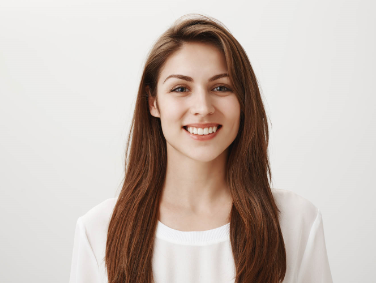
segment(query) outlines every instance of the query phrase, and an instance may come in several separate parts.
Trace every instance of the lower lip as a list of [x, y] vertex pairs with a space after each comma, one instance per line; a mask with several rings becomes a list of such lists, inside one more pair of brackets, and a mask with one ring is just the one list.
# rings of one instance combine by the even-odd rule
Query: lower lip
[[214, 133], [213, 133], [206, 135], [199, 135], [191, 134], [190, 132], [183, 128], [183, 129], [192, 139], [200, 141], [204, 141], [213, 139], [222, 128], [224, 126], [222, 126]]

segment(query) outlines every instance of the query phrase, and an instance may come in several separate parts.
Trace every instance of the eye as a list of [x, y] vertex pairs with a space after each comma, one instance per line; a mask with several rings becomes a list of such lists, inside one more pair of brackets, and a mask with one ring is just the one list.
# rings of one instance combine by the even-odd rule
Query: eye
[[182, 89], [186, 89], [186, 88], [182, 86], [179, 86], [171, 90], [173, 92], [185, 92], [183, 91], [177, 91], [175, 90]]
[[221, 87], [225, 89], [225, 90], [221, 92], [231, 91], [232, 90], [223, 85], [221, 85], [214, 88], [214, 89], [218, 88], [222, 88]]
[[[224, 90], [219, 92], [223, 92], [232, 91], [231, 89], [223, 85], [221, 85], [214, 88], [215, 89], [220, 88], [224, 88]], [[178, 91], [176, 90], [186, 89], [186, 87], [180, 86], [177, 87], [172, 89], [171, 92], [186, 92], [184, 91]]]

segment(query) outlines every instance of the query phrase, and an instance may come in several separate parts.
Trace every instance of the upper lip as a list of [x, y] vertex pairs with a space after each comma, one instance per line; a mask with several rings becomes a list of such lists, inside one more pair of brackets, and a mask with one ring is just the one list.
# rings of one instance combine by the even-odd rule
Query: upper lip
[[193, 123], [191, 124], [187, 124], [183, 126], [185, 127], [189, 127], [204, 128], [212, 127], [222, 125], [218, 123]]

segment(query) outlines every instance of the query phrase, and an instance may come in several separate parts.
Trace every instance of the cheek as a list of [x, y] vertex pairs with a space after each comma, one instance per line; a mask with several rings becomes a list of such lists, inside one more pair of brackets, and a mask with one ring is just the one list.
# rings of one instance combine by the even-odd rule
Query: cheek
[[171, 99], [172, 100], [167, 100], [163, 101], [163, 109], [161, 109], [161, 119], [163, 124], [172, 126], [181, 123], [182, 116], [184, 115], [185, 107], [183, 104]]
[[221, 102], [221, 111], [229, 122], [233, 124], [239, 123], [240, 119], [240, 105], [238, 100], [236, 96], [231, 96], [226, 98], [229, 98], [222, 101]]

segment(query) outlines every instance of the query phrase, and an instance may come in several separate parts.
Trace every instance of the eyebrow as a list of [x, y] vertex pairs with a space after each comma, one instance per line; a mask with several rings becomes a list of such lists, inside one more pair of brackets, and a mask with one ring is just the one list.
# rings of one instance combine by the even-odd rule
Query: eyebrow
[[[168, 79], [171, 78], [176, 78], [184, 80], [191, 82], [195, 81], [192, 78], [188, 76], [177, 74], [173, 74], [169, 76], [168, 76], [163, 83]], [[223, 77], [229, 77], [228, 73], [224, 73], [216, 75], [209, 79], [209, 82], [216, 80]]]

